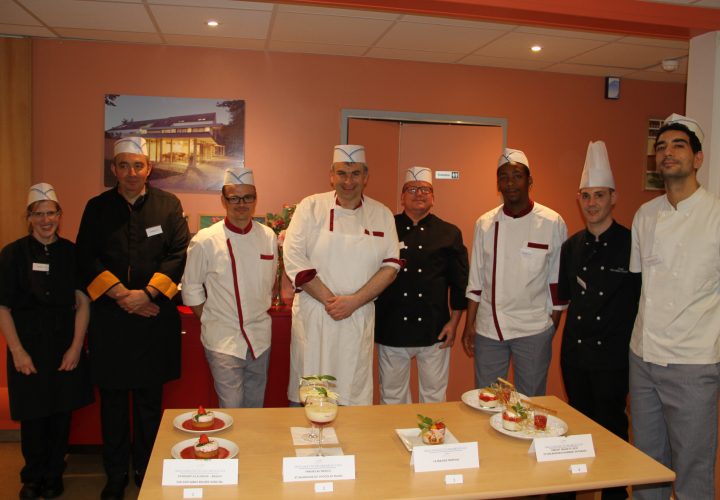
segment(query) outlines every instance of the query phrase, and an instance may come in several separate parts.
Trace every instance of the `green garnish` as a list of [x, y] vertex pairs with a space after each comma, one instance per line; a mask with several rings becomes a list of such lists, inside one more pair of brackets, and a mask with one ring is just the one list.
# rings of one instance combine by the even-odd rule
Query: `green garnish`
[[529, 418], [528, 417], [528, 408], [524, 407], [520, 402], [518, 402], [512, 406], [511, 407], [512, 410], [516, 413], [523, 419]]
[[[313, 392], [322, 397], [330, 398], [336, 400], [340, 397], [338, 394], [332, 391], [330, 391], [326, 388], [321, 386], [316, 386], [312, 388]], [[312, 397], [312, 395], [308, 395], [308, 398]]]
[[439, 423], [442, 421], [440, 420], [433, 420], [432, 418], [424, 416], [420, 414], [417, 414], [418, 422], [418, 427], [422, 430], [426, 430], [430, 428], [435, 423]]
[[311, 375], [309, 376], [305, 376], [301, 377], [301, 380], [311, 381], [312, 380], [321, 380], [335, 381], [337, 380], [334, 376], [330, 375]]

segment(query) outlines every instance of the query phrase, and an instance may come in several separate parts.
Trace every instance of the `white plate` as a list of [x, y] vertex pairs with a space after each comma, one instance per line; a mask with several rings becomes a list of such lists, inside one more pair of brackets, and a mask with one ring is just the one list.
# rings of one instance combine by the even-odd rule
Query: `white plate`
[[[413, 447], [418, 446], [434, 446], [425, 444], [422, 440], [420, 429], [416, 427], [417, 428], [399, 429], [394, 430], [408, 451], [412, 451]], [[446, 427], [444, 444], [449, 444], [458, 443], [457, 439]]]
[[[462, 394], [461, 398], [464, 403], [469, 406], [475, 409], [490, 413], [498, 413], [502, 411], [502, 404], [498, 403], [495, 407], [490, 407], [482, 406], [479, 397], [480, 389], [473, 389]], [[518, 395], [521, 399], [527, 399], [527, 396], [519, 392]]]
[[216, 417], [221, 419], [225, 424], [223, 427], [215, 429], [190, 429], [183, 427], [182, 423], [192, 418], [196, 411], [186, 412], [176, 416], [173, 422], [174, 427], [184, 432], [196, 434], [209, 434], [229, 428], [233, 423], [233, 418], [229, 415], [223, 412], [212, 410]]
[[[193, 438], [191, 439], [184, 440], [174, 445], [171, 450], [171, 456], [176, 459], [182, 459], [181, 451], [190, 446], [194, 446], [197, 442], [199, 438]], [[238, 446], [234, 442], [221, 438], [211, 438], [217, 441], [219, 446], [228, 450], [229, 454], [226, 458], [233, 458], [238, 455], [239, 450]]]
[[531, 440], [537, 437], [555, 437], [565, 435], [568, 430], [567, 424], [559, 418], [551, 415], [547, 415], [547, 423], [546, 430], [542, 431], [533, 428], [516, 431], [510, 431], [504, 428], [502, 424], [502, 413], [497, 413], [490, 418], [490, 424], [492, 428], [499, 432], [508, 436], [520, 439]]

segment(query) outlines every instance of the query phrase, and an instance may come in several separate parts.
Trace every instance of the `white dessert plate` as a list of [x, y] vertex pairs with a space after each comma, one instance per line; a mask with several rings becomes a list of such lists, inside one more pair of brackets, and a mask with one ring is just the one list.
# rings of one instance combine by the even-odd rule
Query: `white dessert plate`
[[[482, 406], [482, 402], [479, 398], [480, 389], [473, 389], [462, 394], [461, 398], [464, 403], [469, 406], [475, 409], [486, 412], [491, 413], [498, 413], [502, 411], [502, 405], [499, 403], [493, 407]], [[523, 394], [518, 392], [518, 396], [522, 399], [529, 399]]]
[[[176, 443], [171, 450], [171, 456], [176, 459], [188, 459], [195, 457], [189, 454], [197, 442], [199, 438], [192, 438]], [[214, 437], [210, 439], [217, 441], [220, 449], [220, 456], [217, 458], [233, 458], [238, 455], [239, 450], [238, 446], [233, 442], [226, 439]]]
[[[425, 444], [422, 440], [420, 429], [416, 427], [417, 428], [397, 429], [394, 430], [408, 451], [412, 451], [413, 447], [418, 446], [434, 446]], [[444, 444], [449, 444], [458, 443], [457, 438], [446, 427]]]
[[[194, 411], [182, 413], [174, 418], [173, 423], [174, 427], [184, 432], [196, 434], [208, 434], [220, 431], [229, 428], [233, 423], [233, 419], [230, 415], [223, 412], [212, 410], [215, 416], [215, 424], [213, 427], [204, 429], [194, 429], [189, 426], [189, 423], [196, 412]], [[217, 425], [220, 420], [222, 422], [222, 426]]]
[[550, 415], [547, 416], [547, 423], [546, 430], [543, 431], [532, 428], [522, 429], [518, 431], [511, 431], [504, 428], [502, 424], [502, 413], [497, 413], [490, 418], [490, 424], [492, 428], [499, 432], [508, 436], [520, 439], [531, 440], [538, 437], [555, 437], [565, 435], [568, 430], [567, 424], [560, 418]]

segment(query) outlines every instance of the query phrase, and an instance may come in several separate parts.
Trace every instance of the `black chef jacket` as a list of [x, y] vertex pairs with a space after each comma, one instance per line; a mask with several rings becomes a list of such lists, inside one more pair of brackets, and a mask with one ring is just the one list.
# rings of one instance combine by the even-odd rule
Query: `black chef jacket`
[[572, 366], [594, 369], [627, 369], [629, 342], [638, 308], [641, 283], [640, 274], [628, 272], [631, 247], [631, 231], [613, 220], [612, 225], [597, 238], [587, 230], [578, 231], [562, 245], [558, 289], [558, 298], [570, 301], [563, 334], [561, 352], [562, 362]]
[[465, 310], [467, 306], [465, 295], [468, 276], [468, 258], [460, 230], [430, 213], [416, 224], [404, 213], [395, 215], [396, 228], [401, 247], [400, 256], [405, 262], [396, 279], [378, 298], [375, 304], [376, 310], [375, 341], [379, 344], [396, 347], [416, 347], [429, 346], [438, 342], [437, 338], [442, 328], [449, 320], [448, 299], [453, 310]]
[[[175, 284], [179, 282], [183, 273], [189, 233], [180, 202], [174, 194], [147, 186], [146, 193], [131, 206], [114, 187], [89, 201], [84, 211], [77, 239], [77, 247], [81, 273], [93, 301], [89, 332], [91, 371], [95, 383], [102, 388], [115, 389], [131, 389], [157, 385], [180, 376], [180, 321], [177, 309], [170, 300], [177, 290]], [[104, 293], [119, 280], [129, 289], [141, 289], [151, 284], [160, 291], [155, 300], [161, 311], [156, 317], [146, 318], [126, 312]]]

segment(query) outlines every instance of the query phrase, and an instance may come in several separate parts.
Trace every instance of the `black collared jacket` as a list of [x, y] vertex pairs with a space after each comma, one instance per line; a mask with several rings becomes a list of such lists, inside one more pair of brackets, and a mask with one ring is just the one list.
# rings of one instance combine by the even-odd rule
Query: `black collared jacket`
[[558, 289], [559, 299], [570, 301], [563, 334], [561, 356], [562, 362], [574, 366], [596, 369], [621, 369], [627, 367], [629, 342], [638, 308], [641, 283], [640, 275], [629, 271], [631, 244], [631, 231], [613, 220], [612, 225], [596, 239], [594, 235], [585, 229], [572, 236], [562, 245]]
[[376, 300], [376, 310], [375, 340], [380, 344], [397, 347], [412, 347], [429, 346], [438, 342], [437, 338], [444, 325], [450, 320], [448, 305], [454, 310], [466, 310], [467, 304], [465, 297], [468, 275], [468, 259], [467, 250], [463, 243], [461, 231], [455, 226], [430, 214], [415, 224], [404, 212], [394, 216], [400, 245], [400, 256], [405, 262], [396, 279]]

